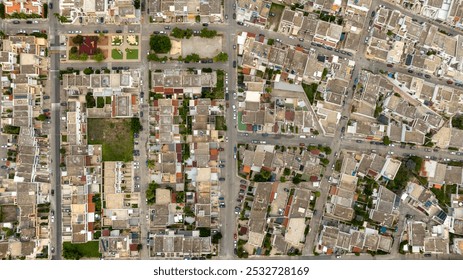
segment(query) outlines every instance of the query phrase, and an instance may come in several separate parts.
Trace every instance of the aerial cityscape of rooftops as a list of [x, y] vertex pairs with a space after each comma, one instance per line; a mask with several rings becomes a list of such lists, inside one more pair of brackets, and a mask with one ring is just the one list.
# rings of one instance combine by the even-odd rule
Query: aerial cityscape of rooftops
[[0, 7], [1, 120], [0, 153], [0, 260], [28, 259], [169, 259], [322, 259], [382, 260], [391, 259], [463, 259], [463, 0], [55, 0], [1, 0]]

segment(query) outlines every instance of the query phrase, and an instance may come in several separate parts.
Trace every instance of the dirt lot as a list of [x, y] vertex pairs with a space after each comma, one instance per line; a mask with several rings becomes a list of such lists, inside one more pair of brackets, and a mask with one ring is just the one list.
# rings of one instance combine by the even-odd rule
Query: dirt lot
[[130, 124], [130, 119], [88, 119], [88, 144], [102, 144], [103, 148], [103, 161], [123, 161], [125, 162], [133, 160], [133, 145], [134, 139]]
[[284, 5], [280, 5], [278, 4], [272, 3], [269, 13], [273, 13], [276, 15], [274, 16], [269, 16], [269, 30], [277, 31], [281, 17], [283, 13], [284, 7]]
[[189, 39], [182, 39], [181, 42], [182, 52], [182, 56], [184, 57], [190, 54], [194, 53], [198, 54], [202, 58], [211, 58], [215, 56], [222, 51], [222, 36], [217, 36], [213, 38], [207, 39], [209, 38], [202, 38], [198, 36], [193, 36]]

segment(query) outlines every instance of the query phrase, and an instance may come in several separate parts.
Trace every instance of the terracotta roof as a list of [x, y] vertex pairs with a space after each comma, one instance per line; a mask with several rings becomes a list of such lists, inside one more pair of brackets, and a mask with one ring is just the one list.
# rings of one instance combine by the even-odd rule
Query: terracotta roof
[[174, 88], [174, 93], [183, 93], [183, 88], [176, 88], [175, 90]]
[[333, 186], [331, 186], [330, 189], [329, 194], [331, 195], [335, 195], [337, 192], [337, 187]]
[[167, 94], [173, 94], [174, 93], [174, 89], [172, 88], [165, 88], [165, 89], [164, 93]]
[[256, 34], [254, 33], [248, 32], [247, 35], [247, 37], [254, 38], [256, 37]]
[[250, 75], [251, 71], [251, 69], [249, 68], [243, 68], [242, 72], [243, 72], [244, 75]]
[[240, 236], [241, 235], [243, 235], [247, 234], [248, 229], [249, 228], [245, 227], [242, 226], [239, 231]]
[[104, 230], [102, 230], [102, 234], [100, 235], [105, 236], [110, 236], [110, 231], [106, 229]]
[[210, 153], [211, 157], [213, 155], [218, 155], [218, 149], [210, 149]]
[[251, 169], [252, 168], [248, 165], [244, 165], [246, 166], [243, 166], [243, 172], [246, 173], [250, 173]]
[[129, 245], [130, 251], [138, 251], [138, 244], [131, 244]]
[[132, 95], [131, 98], [132, 105], [136, 105], [136, 96], [134, 95]]
[[155, 88], [154, 86], [154, 92], [159, 93], [164, 93], [164, 87], [160, 86], [156, 86]]

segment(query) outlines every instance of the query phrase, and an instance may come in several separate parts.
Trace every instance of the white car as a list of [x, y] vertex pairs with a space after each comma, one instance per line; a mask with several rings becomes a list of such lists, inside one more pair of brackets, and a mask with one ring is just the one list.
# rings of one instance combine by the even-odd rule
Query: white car
[[236, 105], [232, 105], [232, 108], [235, 112], [236, 110]]
[[226, 142], [228, 142], [228, 136], [225, 138]]
[[82, 32], [81, 30], [78, 30], [74, 33], [79, 34], [83, 33]]

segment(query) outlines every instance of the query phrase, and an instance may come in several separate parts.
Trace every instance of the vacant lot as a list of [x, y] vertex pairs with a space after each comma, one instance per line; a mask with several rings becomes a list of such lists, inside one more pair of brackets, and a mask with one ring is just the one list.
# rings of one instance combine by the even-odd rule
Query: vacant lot
[[65, 259], [69, 259], [92, 258], [98, 258], [100, 257], [99, 248], [99, 242], [97, 241], [90, 241], [90, 242], [78, 244], [73, 244], [70, 242], [63, 242], [63, 255]]
[[269, 21], [269, 25], [268, 29], [270, 30], [277, 31], [281, 17], [283, 13], [284, 7], [284, 5], [280, 5], [278, 4], [272, 3], [269, 13], [270, 15], [271, 13], [275, 14], [274, 16], [270, 16], [268, 17]]
[[193, 36], [189, 39], [182, 39], [181, 42], [182, 51], [181, 55], [184, 57], [190, 54], [194, 53], [198, 54], [202, 58], [212, 58], [222, 51], [222, 36], [217, 36], [213, 38], [202, 38], [198, 36]]
[[123, 161], [125, 162], [133, 160], [133, 136], [130, 119], [88, 119], [88, 144], [102, 144], [103, 150], [103, 161]]
[[15, 222], [17, 219], [17, 206], [13, 205], [0, 205], [0, 223], [3, 222], [5, 223], [10, 222]]
[[216, 124], [215, 126], [216, 130], [227, 130], [227, 128], [225, 118], [224, 116], [216, 116]]

